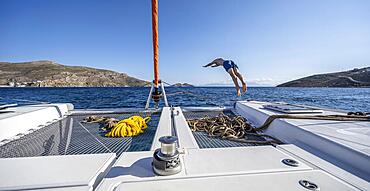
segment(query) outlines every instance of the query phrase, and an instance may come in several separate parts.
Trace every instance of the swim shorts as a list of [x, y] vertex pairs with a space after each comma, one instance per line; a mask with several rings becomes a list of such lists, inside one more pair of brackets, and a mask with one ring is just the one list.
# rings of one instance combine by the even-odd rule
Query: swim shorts
[[225, 69], [228, 73], [229, 69], [234, 68], [238, 68], [238, 66], [231, 60], [225, 60], [223, 63], [224, 70]]

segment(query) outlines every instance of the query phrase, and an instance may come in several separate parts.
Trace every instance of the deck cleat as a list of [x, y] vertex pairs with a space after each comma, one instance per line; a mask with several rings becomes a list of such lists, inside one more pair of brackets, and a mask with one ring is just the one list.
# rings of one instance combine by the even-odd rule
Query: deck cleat
[[156, 149], [154, 153], [152, 166], [153, 168], [154, 173], [163, 176], [171, 175], [179, 173], [181, 170], [181, 164], [179, 156], [179, 153], [177, 149], [176, 144], [178, 140], [177, 137], [173, 136], [164, 136], [159, 139], [161, 143], [161, 147], [160, 149]]

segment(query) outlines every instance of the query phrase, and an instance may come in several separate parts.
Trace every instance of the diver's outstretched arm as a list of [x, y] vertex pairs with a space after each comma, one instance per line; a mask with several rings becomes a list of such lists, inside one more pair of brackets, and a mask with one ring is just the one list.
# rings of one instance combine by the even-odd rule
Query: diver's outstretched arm
[[[203, 66], [204, 67], [208, 67], [209, 66], [214, 67], [218, 66], [215, 64], [217, 63], [212, 62], [208, 64]], [[212, 66], [212, 65], [216, 65], [216, 66]]]

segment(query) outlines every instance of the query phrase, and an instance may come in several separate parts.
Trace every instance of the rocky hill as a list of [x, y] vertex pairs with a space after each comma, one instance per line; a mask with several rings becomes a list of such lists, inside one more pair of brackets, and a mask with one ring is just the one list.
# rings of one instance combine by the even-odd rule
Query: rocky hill
[[281, 84], [276, 87], [370, 87], [370, 66], [365, 68], [349, 70], [349, 71], [331, 73], [314, 75], [302, 78]]
[[145, 86], [149, 84], [149, 82], [131, 77], [126, 74], [112, 71], [78, 66], [66, 66], [50, 61], [33, 61], [31, 62], [14, 63], [4, 62], [0, 62], [0, 85], [19, 86], [29, 86], [52, 87], [111, 87], [134, 86]]
[[170, 86], [172, 87], [194, 87], [194, 86], [188, 83], [176, 83], [172, 85]]

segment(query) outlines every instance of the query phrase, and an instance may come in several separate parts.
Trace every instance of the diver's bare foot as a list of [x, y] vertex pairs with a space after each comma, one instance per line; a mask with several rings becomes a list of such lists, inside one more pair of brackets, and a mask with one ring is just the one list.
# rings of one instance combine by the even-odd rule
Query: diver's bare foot
[[244, 83], [243, 82], [242, 87], [243, 92], [246, 92], [247, 90], [247, 85], [248, 84]]
[[239, 89], [237, 91], [237, 96], [240, 97], [241, 95], [241, 93]]

